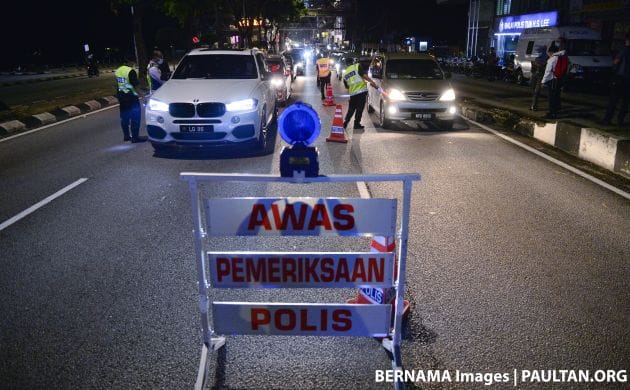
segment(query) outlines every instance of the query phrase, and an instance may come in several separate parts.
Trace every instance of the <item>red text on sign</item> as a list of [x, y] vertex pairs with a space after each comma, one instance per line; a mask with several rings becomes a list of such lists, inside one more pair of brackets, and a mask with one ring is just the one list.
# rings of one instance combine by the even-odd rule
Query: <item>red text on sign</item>
[[327, 309], [319, 309], [319, 313], [311, 311], [310, 314], [308, 309], [280, 309], [252, 308], [250, 318], [252, 330], [258, 330], [263, 326], [269, 326], [282, 331], [301, 331], [305, 332], [326, 331], [330, 329], [339, 332], [346, 332], [352, 329], [352, 314], [350, 310], [344, 309], [335, 309], [331, 311]]
[[354, 211], [354, 206], [350, 204], [338, 204], [334, 205], [332, 212], [328, 209], [326, 204], [316, 204], [312, 206], [303, 203], [297, 204], [293, 204], [287, 203], [282, 211], [279, 204], [275, 203], [270, 206], [270, 214], [265, 204], [253, 204], [247, 230], [254, 230], [258, 228], [262, 228], [266, 230], [314, 230], [320, 228], [327, 230], [332, 230], [347, 231], [355, 228], [355, 220], [352, 214]]

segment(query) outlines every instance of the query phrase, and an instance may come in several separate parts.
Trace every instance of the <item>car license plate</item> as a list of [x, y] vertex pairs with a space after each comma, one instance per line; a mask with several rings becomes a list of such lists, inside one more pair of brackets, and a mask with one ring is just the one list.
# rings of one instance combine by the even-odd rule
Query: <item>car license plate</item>
[[212, 132], [213, 130], [213, 126], [211, 125], [180, 125], [180, 132], [187, 133], [197, 133]]
[[418, 113], [420, 114], [415, 114], [415, 118], [418, 119], [424, 120], [428, 120], [432, 119], [432, 114], [428, 113]]

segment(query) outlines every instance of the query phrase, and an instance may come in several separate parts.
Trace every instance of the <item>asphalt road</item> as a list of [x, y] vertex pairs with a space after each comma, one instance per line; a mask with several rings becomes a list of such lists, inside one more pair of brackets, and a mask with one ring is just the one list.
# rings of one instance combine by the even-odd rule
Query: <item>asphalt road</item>
[[[321, 174], [419, 172], [424, 179], [414, 185], [410, 230], [407, 295], [413, 311], [404, 328], [403, 361], [408, 369], [440, 369], [511, 374], [513, 369], [630, 369], [630, 218], [630, 201], [462, 121], [453, 131], [405, 126], [386, 131], [375, 127], [376, 117], [364, 114], [364, 131], [352, 131], [349, 144], [319, 143]], [[281, 141], [277, 139], [275, 153], [262, 156], [165, 158], [154, 156], [150, 144], [123, 144], [115, 108], [0, 143], [0, 223], [83, 177], [88, 180], [0, 232], [0, 241], [0, 377], [5, 388], [192, 388], [195, 378], [200, 350], [191, 213], [187, 186], [177, 178], [181, 171], [277, 173]], [[390, 369], [386, 353], [373, 339], [228, 336], [226, 347], [211, 361], [213, 388], [246, 389], [340, 389], [391, 388], [391, 384], [374, 383], [375, 369]], [[368, 239], [221, 239], [208, 241], [209, 250], [368, 250]], [[204, 187], [204, 194], [211, 197], [250, 196], [359, 196], [355, 185], [297, 186], [229, 183]], [[213, 290], [212, 299], [219, 301], [341, 302], [356, 293], [352, 290]], [[321, 114], [324, 136], [329, 131], [333, 109], [321, 107], [313, 76], [299, 77], [295, 86], [296, 98], [313, 104]], [[399, 186], [370, 183], [372, 197], [399, 196]], [[420, 388], [485, 388], [483, 384], [444, 383], [416, 384]], [[566, 388], [597, 388], [605, 385], [573, 383]], [[520, 384], [519, 388], [537, 388], [541, 384]]]

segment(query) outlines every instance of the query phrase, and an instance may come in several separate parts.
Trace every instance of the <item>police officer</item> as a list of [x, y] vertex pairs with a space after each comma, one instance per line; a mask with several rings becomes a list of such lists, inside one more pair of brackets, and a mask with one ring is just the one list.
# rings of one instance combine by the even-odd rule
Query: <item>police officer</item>
[[321, 95], [321, 99], [324, 100], [325, 98], [325, 92], [326, 84], [330, 84], [331, 78], [331, 70], [332, 64], [331, 66], [332, 60], [326, 55], [324, 55], [316, 61], [316, 65], [318, 73], [318, 81], [320, 88]]
[[344, 122], [344, 127], [345, 129], [354, 114], [354, 129], [365, 129], [360, 123], [361, 123], [362, 114], [365, 107], [367, 95], [368, 94], [367, 83], [371, 84], [375, 89], [377, 86], [373, 80], [366, 74], [366, 70], [361, 67], [359, 62], [357, 60], [355, 63], [347, 67], [342, 73], [344, 84], [349, 91], [350, 96], [349, 103], [349, 107]]
[[124, 65], [115, 70], [115, 75], [117, 83], [117, 96], [119, 103], [121, 125], [124, 137], [123, 141], [130, 141], [134, 143], [146, 141], [146, 137], [139, 137], [139, 130], [141, 119], [141, 109], [138, 90], [139, 82], [136, 71], [128, 66]]
[[149, 63], [147, 67], [147, 84], [149, 88], [150, 93], [152, 93], [158, 89], [164, 82], [162, 79], [162, 73], [161, 66], [163, 62], [163, 56], [161, 50], [154, 50], [152, 58]]

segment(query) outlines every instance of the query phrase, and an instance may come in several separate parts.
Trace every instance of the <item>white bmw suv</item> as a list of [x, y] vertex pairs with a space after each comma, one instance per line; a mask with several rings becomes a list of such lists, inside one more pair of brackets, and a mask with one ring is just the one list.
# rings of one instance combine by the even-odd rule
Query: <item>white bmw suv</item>
[[270, 144], [269, 127], [277, 116], [275, 91], [271, 84], [271, 74], [267, 70], [263, 54], [255, 50], [231, 50], [195, 49], [186, 55], [177, 66], [171, 78], [154, 93], [147, 102], [145, 114], [148, 138], [157, 152], [173, 148], [200, 147], [225, 144], [248, 143], [257, 148], [266, 150]]

